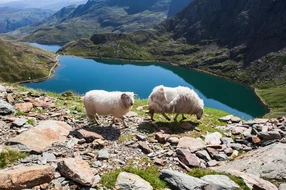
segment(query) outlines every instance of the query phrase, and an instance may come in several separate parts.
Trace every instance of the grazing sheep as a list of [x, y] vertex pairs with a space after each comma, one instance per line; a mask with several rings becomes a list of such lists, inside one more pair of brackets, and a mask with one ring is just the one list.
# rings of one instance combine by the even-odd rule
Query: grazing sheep
[[124, 120], [123, 116], [130, 111], [134, 103], [134, 93], [132, 92], [118, 92], [120, 91], [109, 92], [102, 90], [92, 90], [88, 92], [84, 96], [83, 100], [87, 115], [90, 119], [94, 119], [97, 124], [99, 124], [98, 119], [99, 119], [98, 115], [102, 115], [105, 116], [111, 114], [113, 115], [113, 122], [115, 122], [115, 118], [122, 118], [124, 126], [128, 126], [127, 125]]
[[153, 115], [154, 117], [154, 113], [161, 113], [167, 120], [171, 120], [170, 119], [165, 113], [176, 113], [176, 117], [175, 115], [174, 119], [176, 121], [179, 114], [182, 114], [182, 116], [184, 120], [185, 118], [183, 114], [191, 114], [189, 115], [195, 114], [197, 117], [197, 119], [201, 119], [203, 112], [203, 110], [204, 104], [202, 99], [200, 99], [196, 92], [189, 88], [180, 86], [172, 88], [173, 87], [166, 87], [162, 85], [161, 85], [154, 88], [148, 99], [148, 109], [151, 116], [151, 119], [154, 120]]

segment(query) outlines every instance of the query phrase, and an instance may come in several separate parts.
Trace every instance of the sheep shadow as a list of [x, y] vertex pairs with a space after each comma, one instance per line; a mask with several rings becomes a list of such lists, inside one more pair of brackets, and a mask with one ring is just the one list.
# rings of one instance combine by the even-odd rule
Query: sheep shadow
[[198, 127], [200, 123], [198, 122], [189, 121], [185, 120], [181, 121], [175, 122], [177, 121], [165, 121], [167, 122], [161, 121], [146, 121], [139, 124], [138, 129], [139, 132], [142, 132], [150, 134], [157, 132], [163, 131], [164, 133], [173, 134], [179, 134], [195, 130]]
[[[121, 134], [120, 128], [117, 127], [119, 126], [109, 125], [104, 125], [104, 126], [92, 124], [87, 124], [89, 125], [82, 126], [82, 127], [75, 130], [71, 132], [71, 135], [77, 137], [77, 138], [81, 138], [81, 135], [79, 134], [79, 130], [83, 130], [82, 129], [88, 132], [95, 133], [92, 135], [96, 136], [101, 137], [106, 140], [111, 141], [115, 141], [119, 139]], [[90, 138], [92, 138], [91, 136]]]

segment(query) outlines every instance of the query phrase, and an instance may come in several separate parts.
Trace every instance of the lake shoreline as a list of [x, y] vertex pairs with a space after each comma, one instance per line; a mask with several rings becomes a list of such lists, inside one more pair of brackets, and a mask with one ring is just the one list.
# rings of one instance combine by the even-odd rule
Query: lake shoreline
[[[269, 110], [261, 117], [264, 117], [271, 112], [271, 108], [270, 107], [262, 98], [257, 91], [257, 88], [245, 84], [238, 81], [232, 80], [226, 77], [210, 72], [201, 69], [186, 67], [182, 65], [173, 64], [169, 62], [157, 60], [136, 60], [117, 58], [118, 59], [106, 57], [102, 58], [103, 57], [96, 57], [92, 56], [88, 57], [77, 56], [75, 57], [79, 57], [87, 59], [102, 60], [102, 61], [107, 60], [112, 61], [123, 61], [139, 63], [153, 63], [151, 62], [158, 63], [172, 65], [172, 66], [179, 67], [190, 70], [192, 70], [203, 73], [221, 78], [225, 80], [239, 84], [251, 89], [256, 95], [259, 100], [266, 110]], [[70, 55], [73, 56], [75, 55]]]
[[20, 81], [13, 84], [18, 84], [33, 83], [37, 83], [42, 82], [49, 79], [53, 76], [53, 74], [58, 66], [59, 66], [59, 56], [61, 56], [57, 54], [57, 55], [54, 62], [56, 63], [51, 67], [50, 71], [49, 69], [49, 73], [46, 77], [42, 77], [37, 79], [38, 78], [22, 81]]
[[[266, 107], [261, 102], [253, 90], [248, 86], [202, 70], [191, 68], [187, 68], [182, 65], [177, 65], [174, 63], [161, 60], [137, 60], [125, 59], [103, 58], [91, 56], [80, 56], [57, 53], [57, 63], [51, 70], [49, 75], [44, 78], [31, 80], [22, 82], [23, 86], [34, 89], [41, 89], [45, 91], [51, 91], [59, 94], [67, 91], [71, 91], [80, 94], [84, 93], [91, 89], [103, 89], [109, 91], [119, 90], [124, 91], [133, 91], [140, 95], [140, 99], [146, 99], [154, 87], [161, 84], [172, 87], [179, 86], [186, 86], [194, 89], [205, 102], [205, 107], [209, 107], [225, 111], [229, 113], [245, 119], [250, 119], [264, 116], [267, 112]], [[54, 47], [51, 45], [33, 44], [33, 45], [56, 53], [60, 46]], [[118, 85], [114, 85], [113, 81], [117, 81]], [[61, 67], [57, 68], [60, 63]]]

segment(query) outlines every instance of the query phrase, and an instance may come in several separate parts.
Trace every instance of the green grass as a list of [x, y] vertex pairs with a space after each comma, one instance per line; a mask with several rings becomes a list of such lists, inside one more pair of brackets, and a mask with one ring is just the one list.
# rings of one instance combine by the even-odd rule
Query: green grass
[[5, 149], [4, 151], [0, 153], [0, 168], [4, 168], [15, 162], [20, 159], [24, 158], [28, 155], [25, 153], [19, 152], [15, 150], [11, 150], [9, 149], [6, 151]]
[[0, 37], [0, 81], [7, 82], [16, 82], [42, 78], [48, 76], [50, 70], [53, 66], [55, 64], [56, 56], [54, 53], [42, 50], [38, 48], [22, 43], [14, 41], [2, 40]]
[[257, 93], [266, 104], [269, 105], [270, 109], [271, 109], [270, 113], [265, 116], [270, 118], [273, 117], [284, 116], [286, 112], [286, 85], [284, 85], [286, 84], [270, 88], [262, 89], [257, 89], [256, 91]]
[[113, 188], [115, 185], [117, 177], [119, 174], [119, 173], [124, 171], [138, 175], [142, 178], [150, 183], [153, 188], [159, 190], [159, 189], [163, 189], [167, 187], [166, 183], [159, 178], [160, 174], [158, 167], [154, 166], [152, 166], [141, 168], [135, 168], [131, 166], [125, 166], [121, 168], [116, 170], [116, 171], [109, 172], [101, 176], [103, 186], [107, 187], [108, 188]]
[[[205, 107], [203, 116], [200, 121], [195, 118], [197, 117], [192, 115], [192, 116], [185, 114], [186, 120], [180, 121], [181, 120], [181, 116], [180, 114], [177, 120], [179, 122], [174, 122], [172, 118], [176, 115], [174, 114], [166, 114], [170, 119], [171, 117], [171, 121], [166, 120], [161, 114], [155, 113], [154, 116], [155, 121], [146, 122], [140, 125], [139, 126], [139, 130], [149, 131], [147, 132], [150, 134], [155, 133], [157, 129], [161, 127], [165, 127], [170, 129], [171, 133], [178, 134], [183, 134], [184, 136], [199, 137], [206, 134], [208, 132], [214, 132], [219, 131], [217, 132], [223, 133], [214, 127], [218, 126], [225, 125], [225, 123], [221, 121], [218, 120], [219, 118], [230, 114], [224, 111], [220, 110], [218, 110], [213, 108]], [[147, 100], [145, 99], [136, 99], [135, 103], [132, 109], [132, 111], [134, 111], [138, 113], [138, 115], [143, 116], [148, 116], [147, 112], [148, 107], [146, 106], [147, 104]], [[190, 122], [193, 126], [197, 127], [200, 131], [194, 130], [185, 130], [181, 128], [181, 126], [183, 122]], [[137, 108], [140, 107], [145, 108], [143, 109], [138, 111]]]

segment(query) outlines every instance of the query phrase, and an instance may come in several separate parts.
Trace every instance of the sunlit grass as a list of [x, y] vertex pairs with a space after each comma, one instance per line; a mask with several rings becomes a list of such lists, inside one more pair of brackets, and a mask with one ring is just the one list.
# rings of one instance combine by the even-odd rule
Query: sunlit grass
[[0, 153], [0, 168], [4, 168], [15, 162], [20, 159], [24, 158], [28, 155], [26, 153], [18, 152], [20, 151], [13, 150], [7, 149], [9, 150], [4, 150], [4, 151]]
[[119, 173], [124, 171], [127, 172], [135, 174], [139, 176], [150, 183], [151, 186], [155, 189], [163, 189], [167, 187], [166, 183], [162, 180], [159, 179], [160, 173], [158, 167], [154, 166], [152, 166], [141, 168], [137, 168], [130, 166], [125, 166], [115, 171], [109, 172], [103, 175], [101, 179], [102, 179], [102, 183], [105, 187], [110, 188], [114, 188], [116, 181], [117, 177], [119, 174]]

